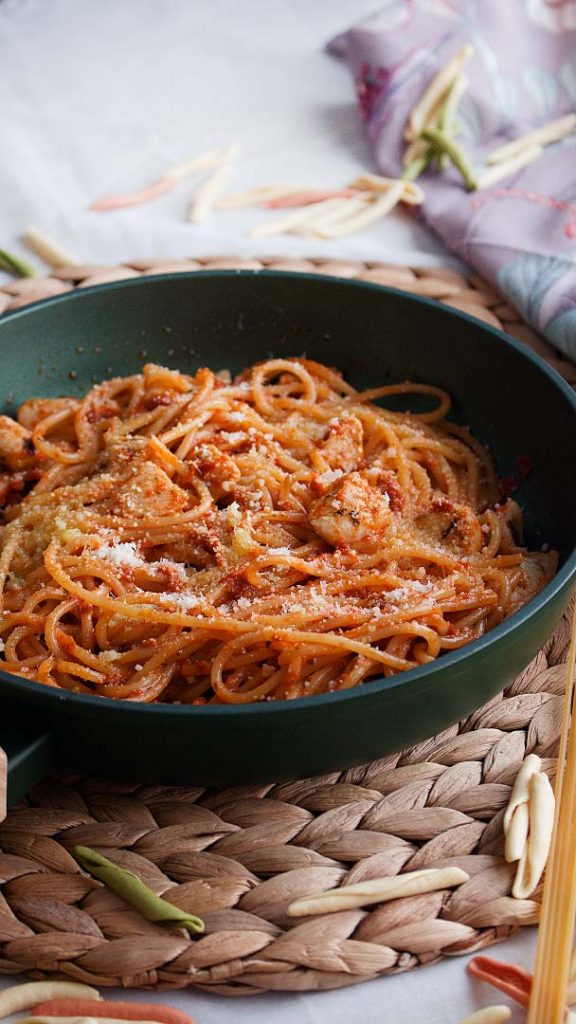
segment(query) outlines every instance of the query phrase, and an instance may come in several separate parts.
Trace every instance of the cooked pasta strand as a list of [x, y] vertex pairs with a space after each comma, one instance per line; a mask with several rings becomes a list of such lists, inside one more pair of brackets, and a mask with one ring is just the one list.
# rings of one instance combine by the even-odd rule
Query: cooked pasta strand
[[30, 399], [19, 410], [19, 423], [0, 418], [0, 458], [5, 465], [0, 551], [0, 636], [6, 670], [44, 684], [115, 699], [239, 705], [344, 690], [430, 662], [482, 635], [534, 595], [555, 572], [556, 554], [528, 551], [520, 544], [521, 512], [514, 501], [499, 499], [498, 483], [487, 450], [466, 430], [448, 422], [449, 395], [432, 385], [406, 382], [357, 391], [332, 369], [304, 357], [267, 360], [232, 378], [203, 368], [193, 376], [150, 364], [141, 373], [95, 385], [84, 398]]

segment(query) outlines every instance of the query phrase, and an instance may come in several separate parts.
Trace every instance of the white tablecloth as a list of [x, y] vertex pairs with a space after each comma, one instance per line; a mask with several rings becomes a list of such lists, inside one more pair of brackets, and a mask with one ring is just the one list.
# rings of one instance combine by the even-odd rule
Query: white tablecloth
[[212, 147], [237, 141], [241, 148], [230, 189], [237, 190], [281, 180], [316, 186], [344, 185], [361, 170], [374, 167], [358, 115], [348, 71], [322, 50], [327, 38], [372, 8], [373, 0], [243, 0], [158, 0], [98, 0], [97, 4], [67, 0], [5, 0], [0, 5], [0, 84], [2, 98], [0, 180], [0, 247], [15, 248], [20, 232], [32, 223], [50, 232], [81, 260], [110, 262], [124, 259], [216, 253], [320, 254], [426, 263], [445, 261], [445, 250], [406, 213], [399, 213], [367, 232], [334, 243], [284, 236], [261, 240], [247, 239], [246, 230], [265, 216], [258, 210], [217, 212], [199, 227], [184, 220], [193, 182], [147, 206], [110, 213], [87, 212], [87, 205], [98, 196], [141, 187], [172, 165]]
[[[373, 0], [101, 0], [0, 0], [0, 246], [25, 254], [17, 242], [23, 229], [32, 223], [49, 232], [79, 260], [106, 263], [133, 258], [177, 257], [216, 253], [322, 255], [421, 264], [454, 262], [441, 245], [405, 213], [399, 212], [359, 236], [326, 243], [287, 236], [255, 241], [245, 231], [264, 215], [257, 211], [218, 212], [200, 226], [187, 223], [184, 216], [191, 192], [191, 183], [147, 206], [113, 213], [89, 213], [86, 206], [97, 196], [145, 185], [168, 167], [210, 147], [237, 141], [242, 147], [230, 186], [234, 191], [281, 179], [319, 187], [344, 185], [362, 169], [374, 169], [346, 69], [322, 52], [325, 39], [373, 9]], [[480, 1006], [501, 1000], [485, 987], [469, 982], [461, 957], [427, 969], [331, 993], [258, 997], [236, 1001], [195, 993], [158, 996], [192, 1013], [201, 1024], [371, 1024], [450, 1024]], [[528, 933], [501, 946], [497, 956], [531, 965], [534, 936]]]

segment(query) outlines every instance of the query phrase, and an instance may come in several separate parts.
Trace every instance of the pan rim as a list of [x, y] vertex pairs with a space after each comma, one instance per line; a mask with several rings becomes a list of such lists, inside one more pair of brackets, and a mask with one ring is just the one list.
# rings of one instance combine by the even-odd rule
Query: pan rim
[[[376, 678], [367, 685], [344, 691], [287, 700], [228, 706], [210, 705], [197, 706], [155, 703], [143, 704], [126, 700], [73, 693], [55, 688], [0, 670], [0, 684], [18, 685], [19, 693], [35, 699], [35, 703], [46, 704], [63, 703], [73, 707], [100, 709], [95, 713], [101, 716], [152, 715], [167, 717], [224, 718], [241, 715], [266, 715], [317, 709], [380, 694], [386, 691], [396, 691], [431, 681], [438, 675], [497, 646], [511, 634], [519, 630], [561, 593], [576, 582], [576, 533], [573, 549], [561, 568], [543, 590], [515, 613], [483, 636], [459, 649], [447, 653], [435, 661], [387, 678]], [[152, 275], [124, 279], [84, 288], [47, 298], [4, 314], [0, 321], [0, 338], [3, 323], [26, 317], [48, 307], [79, 302], [93, 293], [122, 291], [163, 281], [174, 282], [186, 279], [265, 277], [272, 280], [290, 278], [314, 284], [328, 284], [333, 288], [348, 289], [381, 293], [434, 310], [451, 319], [479, 328], [515, 352], [517, 356], [532, 364], [539, 373], [546, 376], [566, 401], [576, 419], [576, 393], [559, 374], [538, 355], [504, 332], [462, 311], [443, 306], [435, 300], [372, 282], [342, 279], [330, 275], [292, 271], [223, 269]]]

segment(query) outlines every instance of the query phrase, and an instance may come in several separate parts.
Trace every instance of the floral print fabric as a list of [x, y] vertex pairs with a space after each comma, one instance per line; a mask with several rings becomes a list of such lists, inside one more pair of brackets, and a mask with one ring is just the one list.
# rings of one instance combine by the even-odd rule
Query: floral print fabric
[[[408, 113], [434, 74], [468, 41], [474, 46], [474, 55], [465, 72], [470, 84], [459, 107], [459, 141], [477, 167], [487, 153], [498, 145], [576, 109], [576, 0], [390, 0], [377, 14], [331, 42], [329, 49], [347, 60], [353, 75], [360, 109], [382, 173], [393, 176], [401, 174], [404, 129]], [[420, 180], [427, 198], [420, 214], [448, 245], [495, 285], [537, 330], [568, 355], [576, 360], [576, 133], [546, 148], [542, 157], [492, 188], [467, 193], [459, 173], [452, 168], [441, 175], [427, 172]]]

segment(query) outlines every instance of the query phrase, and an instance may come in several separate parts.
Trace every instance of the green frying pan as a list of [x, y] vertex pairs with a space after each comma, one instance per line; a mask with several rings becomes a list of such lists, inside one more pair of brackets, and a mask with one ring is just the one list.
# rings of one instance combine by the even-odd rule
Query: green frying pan
[[147, 360], [193, 372], [199, 365], [237, 370], [269, 356], [306, 355], [337, 367], [358, 387], [408, 379], [436, 383], [454, 395], [453, 416], [492, 448], [502, 477], [517, 472], [516, 457], [527, 454], [534, 462], [534, 473], [522, 483], [518, 496], [525, 509], [527, 538], [533, 548], [547, 542], [560, 550], [561, 568], [554, 580], [526, 607], [481, 639], [432, 663], [351, 691], [299, 700], [239, 707], [142, 705], [59, 691], [0, 672], [0, 745], [8, 752], [9, 798], [14, 799], [47, 769], [53, 758], [91, 773], [158, 782], [212, 785], [278, 780], [316, 774], [364, 762], [433, 734], [467, 715], [500, 690], [533, 657], [551, 633], [568, 602], [576, 571], [576, 397], [569, 387], [538, 358], [506, 336], [469, 317], [424, 300], [378, 286], [305, 275], [258, 272], [215, 272], [149, 277], [76, 292], [12, 313], [0, 321], [0, 404], [9, 411], [29, 396], [80, 393], [105, 376], [133, 373]]

